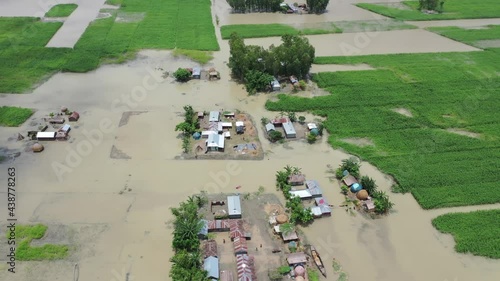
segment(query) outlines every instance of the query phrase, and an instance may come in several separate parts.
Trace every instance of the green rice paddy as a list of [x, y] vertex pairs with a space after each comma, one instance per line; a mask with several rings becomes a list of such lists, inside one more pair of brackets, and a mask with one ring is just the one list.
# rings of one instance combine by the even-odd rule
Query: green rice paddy
[[198, 1], [194, 0], [152, 0], [147, 2], [135, 0], [123, 0], [121, 8], [117, 11], [109, 10], [111, 17], [96, 20], [92, 22], [73, 49], [63, 48], [48, 48], [44, 47], [62, 24], [58, 22], [42, 22], [35, 18], [0, 18], [0, 80], [0, 93], [19, 93], [27, 91], [47, 77], [58, 71], [85, 72], [95, 69], [102, 63], [116, 62], [120, 63], [134, 56], [135, 52], [141, 49], [177, 49], [211, 51], [219, 49], [211, 16], [210, 8], [211, 2], [207, 0]]
[[[456, 27], [431, 27], [426, 29], [441, 35], [457, 41], [463, 42], [467, 44], [480, 47], [479, 45], [479, 41], [486, 40], [500, 40], [500, 25], [492, 25], [477, 29], [468, 29]], [[500, 43], [499, 41], [498, 47], [500, 47]]]
[[60, 4], [53, 6], [45, 15], [45, 17], [66, 17], [70, 16], [73, 11], [79, 6], [75, 4]]
[[16, 257], [18, 261], [32, 261], [51, 260], [64, 259], [68, 254], [69, 248], [65, 245], [46, 244], [42, 246], [36, 247], [30, 245], [33, 239], [41, 239], [45, 234], [48, 227], [41, 224], [35, 225], [16, 225], [15, 236], [17, 240]]
[[0, 126], [11, 127], [16, 127], [21, 125], [34, 113], [32, 109], [17, 107], [13, 107], [4, 106], [0, 107]]
[[[313, 98], [301, 98], [282, 94], [278, 102], [266, 102], [266, 108], [275, 111], [312, 111], [327, 118], [325, 125], [331, 135], [329, 141], [332, 146], [343, 148], [371, 162], [385, 172], [394, 176], [402, 189], [410, 191], [422, 207], [426, 209], [500, 202], [500, 163], [500, 116], [497, 110], [500, 106], [498, 91], [500, 84], [499, 67], [500, 49], [489, 49], [483, 52], [383, 55], [348, 57], [321, 57], [316, 59], [316, 63], [359, 64], [366, 63], [378, 69], [365, 71], [326, 73], [317, 74], [314, 78], [318, 85], [331, 93], [331, 95]], [[348, 138], [369, 138], [375, 145], [362, 147], [342, 141]], [[413, 116], [408, 117], [393, 110], [404, 108]], [[467, 136], [449, 132], [450, 128], [472, 136]]]

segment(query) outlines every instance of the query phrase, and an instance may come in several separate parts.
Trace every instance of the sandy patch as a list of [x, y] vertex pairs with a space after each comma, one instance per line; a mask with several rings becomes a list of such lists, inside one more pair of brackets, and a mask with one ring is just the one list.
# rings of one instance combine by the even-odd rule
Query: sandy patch
[[391, 110], [402, 115], [409, 117], [413, 117], [413, 115], [410, 110], [409, 110], [405, 108], [396, 108]]
[[448, 129], [445, 131], [456, 134], [473, 138], [480, 138], [481, 135], [477, 133], [475, 133], [461, 129], [457, 129], [451, 128], [452, 129]]
[[500, 48], [500, 39], [493, 39], [491, 40], [481, 40], [474, 42], [474, 45], [481, 48]]
[[351, 144], [356, 145], [361, 147], [370, 146], [375, 146], [375, 145], [372, 140], [371, 140], [368, 138], [343, 138], [345, 139], [341, 139], [341, 141]]

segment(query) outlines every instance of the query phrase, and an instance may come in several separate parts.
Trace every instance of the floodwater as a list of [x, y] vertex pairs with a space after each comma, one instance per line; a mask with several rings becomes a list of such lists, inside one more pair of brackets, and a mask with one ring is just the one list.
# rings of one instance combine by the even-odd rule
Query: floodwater
[[[286, 165], [299, 166], [308, 178], [318, 180], [329, 203], [338, 206], [343, 202], [338, 183], [330, 180], [329, 167], [335, 168], [349, 155], [328, 145], [325, 138], [313, 145], [298, 141], [282, 145], [267, 143], [259, 131], [266, 157], [260, 161], [218, 161], [174, 160], [181, 150], [181, 142], [173, 127], [182, 120], [182, 106], [190, 104], [197, 110], [238, 109], [246, 111], [257, 121], [262, 117], [274, 117], [278, 113], [265, 111], [264, 104], [269, 95], [247, 96], [242, 86], [229, 80], [227, 43], [221, 42], [221, 50], [205, 68], [214, 67], [222, 74], [219, 81], [193, 81], [183, 84], [175, 83], [172, 78], [161, 78], [164, 71], [174, 72], [178, 67], [194, 67], [194, 63], [184, 59], [175, 59], [166, 51], [142, 51], [135, 60], [119, 65], [107, 65], [86, 74], [58, 73], [28, 95], [0, 95], [0, 104], [36, 108], [35, 115], [20, 128], [0, 128], [2, 146], [12, 151], [22, 151], [21, 155], [0, 165], [4, 172], [10, 165], [17, 169], [17, 218], [20, 223], [64, 224], [82, 230], [71, 242], [78, 248], [68, 260], [48, 263], [28, 262], [16, 264], [18, 273], [13, 275], [1, 269], [0, 279], [21, 281], [72, 280], [74, 263], [79, 263], [79, 280], [126, 280], [126, 273], [130, 273], [129, 280], [169, 280], [172, 231], [167, 222], [172, 219], [169, 209], [201, 189], [211, 193], [236, 192], [235, 186], [242, 185], [238, 192], [253, 192], [264, 185], [266, 192], [275, 193], [274, 173]], [[456, 253], [452, 237], [438, 233], [431, 225], [431, 219], [444, 211], [423, 211], [411, 195], [390, 194], [396, 208], [389, 216], [376, 220], [348, 213], [342, 208], [334, 208], [332, 217], [320, 219], [304, 230], [310, 243], [316, 246], [327, 266], [329, 280], [334, 280], [330, 261], [335, 257], [353, 280], [379, 281], [422, 280], [498, 280], [500, 276], [500, 261]], [[17, 133], [25, 133], [47, 114], [58, 110], [62, 105], [80, 113], [82, 118], [74, 124], [69, 142], [44, 142], [45, 150], [39, 154], [24, 151], [24, 142], [16, 142]], [[362, 162], [361, 173], [375, 179], [381, 190], [389, 191], [392, 180], [367, 162]], [[110, 153], [113, 145], [131, 159], [111, 159]], [[124, 111], [145, 112], [130, 116], [128, 123], [118, 127]], [[322, 51], [332, 46], [314, 40], [315, 47]], [[439, 41], [425, 42], [437, 49]], [[472, 210], [476, 207], [463, 207], [452, 211]], [[0, 208], [5, 209], [6, 200], [0, 200]], [[266, 265], [257, 265], [258, 270], [267, 270]], [[369, 45], [366, 52], [378, 46]], [[395, 38], [386, 43], [388, 49]]]

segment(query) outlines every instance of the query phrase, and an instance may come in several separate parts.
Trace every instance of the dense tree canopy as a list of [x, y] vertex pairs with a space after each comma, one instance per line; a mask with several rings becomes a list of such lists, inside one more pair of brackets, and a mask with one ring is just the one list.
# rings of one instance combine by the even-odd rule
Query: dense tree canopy
[[280, 10], [280, 5], [283, 0], [227, 0], [227, 3], [230, 5], [234, 12], [240, 13], [251, 12], [275, 12]]
[[[244, 81], [249, 71], [256, 71], [273, 76], [289, 76], [294, 75], [300, 78], [304, 78], [309, 72], [315, 56], [315, 49], [309, 42], [307, 38], [297, 35], [286, 35], [282, 36], [282, 44], [278, 46], [271, 46], [268, 51], [259, 46], [250, 45], [246, 46], [242, 38], [233, 32], [229, 41], [230, 49], [230, 56], [228, 65], [231, 69], [233, 76], [241, 81]], [[255, 72], [251, 76], [255, 76]]]
[[327, 5], [328, 7], [329, 0], [307, 0], [307, 3], [306, 1], [310, 13], [317, 13], [315, 14], [323, 13], [325, 12]]

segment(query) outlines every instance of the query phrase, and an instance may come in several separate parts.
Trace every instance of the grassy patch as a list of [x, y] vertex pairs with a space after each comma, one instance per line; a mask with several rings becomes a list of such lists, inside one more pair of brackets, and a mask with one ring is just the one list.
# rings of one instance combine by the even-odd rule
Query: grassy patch
[[[341, 147], [371, 162], [387, 173], [393, 175], [404, 190], [410, 190], [421, 206], [426, 209], [456, 206], [496, 203], [500, 202], [500, 177], [497, 160], [500, 156], [500, 120], [497, 113], [500, 106], [498, 64], [500, 60], [500, 49], [490, 49], [481, 52], [384, 55], [349, 57], [321, 57], [316, 59], [316, 63], [358, 64], [366, 63], [378, 70], [328, 73], [320, 73], [314, 76], [314, 80], [332, 95], [313, 98], [304, 98], [280, 95], [277, 102], [268, 101], [265, 106], [272, 111], [311, 111], [328, 118], [324, 123], [330, 134], [329, 143], [334, 147]], [[347, 138], [370, 138], [375, 146], [359, 146], [340, 141]], [[480, 139], [448, 133], [449, 127], [480, 134]], [[396, 108], [405, 108], [412, 112], [413, 118], [392, 111]]]
[[231, 34], [234, 32], [238, 33], [243, 38], [255, 38], [281, 36], [287, 34], [297, 34], [312, 35], [338, 33], [343, 33], [367, 31], [383, 31], [401, 29], [412, 29], [417, 27], [399, 21], [391, 20], [374, 20], [370, 21], [347, 21], [335, 22], [313, 23], [309, 23], [297, 25], [277, 24], [251, 24], [231, 25], [221, 26], [221, 34], [223, 39], [229, 39]]
[[[73, 49], [59, 48], [43, 48], [63, 23], [56, 22], [42, 22], [35, 18], [0, 18], [0, 86], [0, 93], [20, 93], [29, 90], [35, 84], [58, 71], [79, 72], [85, 72], [96, 69], [101, 63], [122, 62], [134, 56], [139, 49], [175, 49], [210, 51], [219, 50], [212, 22], [209, 0], [155, 0], [147, 1], [127, 0], [113, 1], [113, 3], [123, 3], [119, 11], [112, 11], [113, 16], [109, 18], [99, 19], [92, 22]], [[145, 16], [139, 21], [129, 22], [115, 21], [117, 13], [136, 15], [140, 14]], [[193, 17], [197, 20], [186, 20]], [[196, 55], [200, 59], [204, 58], [200, 55]]]
[[21, 125], [34, 113], [33, 110], [27, 108], [15, 107], [2, 106], [1, 108], [0, 106], [0, 126], [11, 127], [16, 127]]
[[242, 38], [253, 38], [266, 37], [281, 36], [287, 34], [297, 34], [301, 33], [307, 35], [319, 34], [338, 33], [341, 31], [333, 27], [331, 30], [318, 28], [314, 29], [310, 28], [302, 29], [298, 29], [286, 24], [242, 24], [240, 25], [227, 25], [221, 27], [221, 34], [223, 39], [229, 39], [231, 34], [234, 32], [238, 33]]
[[35, 225], [20, 225], [16, 226], [16, 237], [17, 241], [20, 241], [16, 249], [16, 255], [17, 259], [21, 261], [36, 260], [52, 260], [61, 259], [65, 258], [68, 254], [68, 246], [62, 245], [53, 245], [47, 244], [40, 247], [35, 247], [29, 246], [33, 239], [40, 239], [44, 236], [47, 229], [47, 226], [39, 224]]
[[172, 53], [174, 55], [173, 56], [177, 57], [182, 56], [187, 57], [201, 64], [205, 64], [214, 58], [211, 52], [203, 51], [192, 50], [174, 49]]
[[482, 29], [467, 29], [456, 27], [431, 27], [426, 29], [441, 35], [457, 41], [463, 42], [470, 45], [475, 45], [476, 42], [482, 40], [489, 40], [500, 39], [500, 25], [492, 25]]
[[461, 253], [466, 253], [498, 259], [500, 258], [500, 210], [490, 210], [486, 211], [478, 211], [467, 213], [454, 213], [442, 215], [434, 219], [432, 223], [440, 232], [452, 234], [456, 243], [455, 250]]
[[45, 17], [66, 17], [70, 16], [73, 11], [77, 9], [78, 5], [76, 4], [60, 4], [53, 6], [45, 15]]
[[489, 18], [495, 18], [500, 17], [500, 11], [497, 0], [484, 0], [479, 2], [475, 0], [450, 0], [445, 2], [444, 7], [444, 12], [441, 14], [424, 14], [418, 10], [418, 1], [405, 1], [403, 2], [409, 9], [401, 9], [375, 4], [363, 3], [357, 4], [357, 6], [385, 16], [396, 19], [403, 20], [414, 20], [418, 21], [423, 20], [439, 20], [462, 19]]

